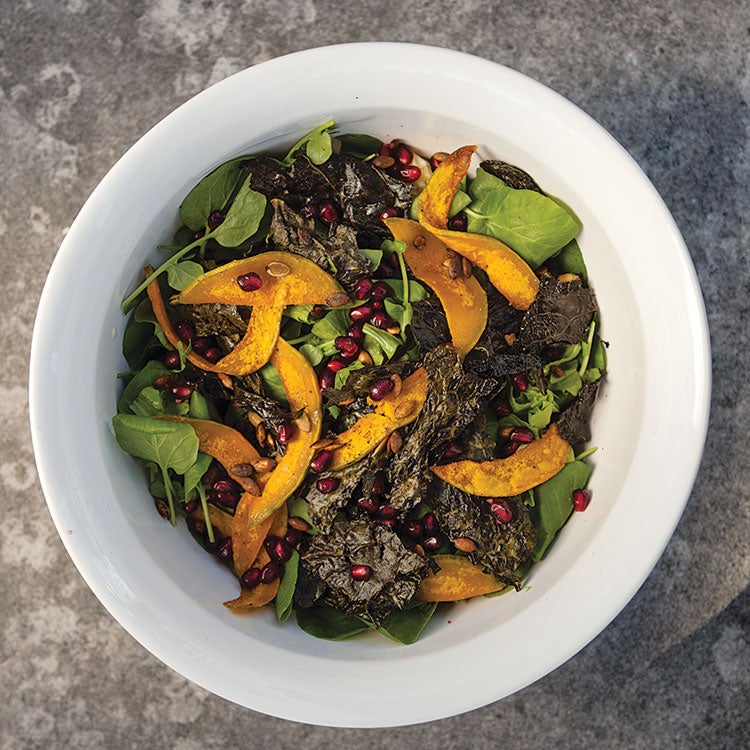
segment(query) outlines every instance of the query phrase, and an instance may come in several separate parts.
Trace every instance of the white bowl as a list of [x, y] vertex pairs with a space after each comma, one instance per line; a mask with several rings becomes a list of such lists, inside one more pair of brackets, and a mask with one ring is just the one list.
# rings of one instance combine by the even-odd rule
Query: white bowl
[[[33, 440], [41, 482], [58, 531], [80, 573], [107, 609], [137, 640], [171, 668], [219, 696], [268, 714], [303, 722], [339, 726], [378, 727], [416, 723], [454, 715], [503, 698], [554, 670], [596, 636], [628, 602], [654, 566], [681, 516], [699, 464], [706, 429], [710, 387], [709, 350], [705, 313], [694, 271], [679, 232], [658, 194], [631, 158], [600, 126], [562, 97], [517, 72], [465, 54], [422, 46], [374, 43], [313, 49], [269, 61], [234, 75], [193, 98], [152, 129], [121, 158], [91, 195], [62, 243], [44, 289], [35, 326], [31, 360], [30, 403]], [[604, 339], [610, 340], [608, 375], [592, 422], [596, 446], [590, 509], [573, 517], [530, 579], [530, 591], [455, 605], [432, 621], [417, 644], [403, 648], [375, 635], [336, 643], [313, 639], [290, 622], [278, 625], [271, 611], [233, 616], [220, 603], [235, 594], [236, 581], [192, 542], [183, 526], [174, 531], [155, 513], [140, 469], [114, 442], [110, 421], [116, 407], [116, 373], [127, 368], [119, 350], [124, 323], [118, 304], [174, 227], [180, 200], [199, 178], [231, 155], [292, 143], [303, 131], [333, 117], [344, 131], [373, 133], [384, 139], [402, 137], [428, 153], [478, 142], [482, 156], [500, 157], [529, 171], [546, 190], [564, 199], [583, 219], [581, 242], [602, 313]]]

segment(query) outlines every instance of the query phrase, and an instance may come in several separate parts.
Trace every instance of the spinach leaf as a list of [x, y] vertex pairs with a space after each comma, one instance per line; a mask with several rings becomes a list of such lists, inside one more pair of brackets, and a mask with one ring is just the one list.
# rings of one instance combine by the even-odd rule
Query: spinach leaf
[[[430, 294], [424, 285], [414, 280], [410, 280], [408, 286], [410, 302], [417, 302], [429, 298]], [[395, 299], [399, 301], [403, 301], [403, 285], [402, 280], [390, 279], [386, 279], [382, 282], [387, 285]]]
[[324, 357], [324, 353], [320, 346], [313, 343], [304, 343], [298, 350], [304, 355], [310, 364], [315, 367], [321, 363]]
[[298, 577], [300, 556], [297, 550], [293, 550], [291, 558], [285, 563], [283, 573], [277, 594], [275, 600], [275, 606], [277, 619], [282, 622], [290, 618], [292, 611], [293, 598]]
[[200, 419], [210, 419], [214, 416], [219, 416], [212, 414], [211, 408], [212, 404], [200, 393], [196, 390], [194, 390], [189, 400], [189, 414], [191, 418]]
[[155, 379], [161, 376], [170, 374], [170, 370], [158, 360], [151, 360], [138, 372], [132, 377], [126, 386], [118, 402], [118, 413], [125, 413], [132, 412], [131, 407], [143, 389], [152, 385]]
[[264, 215], [267, 201], [263, 194], [250, 188], [251, 175], [248, 175], [227, 212], [223, 222], [211, 233], [212, 237], [224, 247], [236, 247], [257, 232]]
[[183, 416], [187, 415], [189, 411], [189, 404], [185, 403], [176, 404], [173, 400], [165, 399], [165, 393], [152, 386], [147, 386], [138, 395], [134, 402], [130, 405], [130, 409], [135, 415], [149, 417], [166, 414], [180, 415]]
[[150, 300], [146, 299], [135, 308], [133, 315], [135, 321], [152, 326], [152, 331], [154, 335], [163, 348], [169, 349], [173, 348], [168, 341], [164, 332], [154, 314]]
[[324, 164], [330, 157], [333, 150], [330, 131], [335, 127], [335, 120], [329, 120], [315, 128], [306, 134], [292, 146], [287, 154], [282, 161], [282, 165], [289, 166], [292, 164], [297, 153], [304, 147], [306, 154], [312, 163], [316, 165]]
[[330, 311], [321, 319], [316, 322], [312, 327], [312, 334], [323, 341], [329, 341], [335, 339], [336, 337], [346, 335], [350, 322], [347, 310], [335, 309]]
[[[128, 319], [123, 333], [122, 352], [130, 368], [137, 371], [150, 359], [162, 350], [163, 345], [156, 336], [154, 326], [149, 322], [145, 322], [136, 317], [137, 308]], [[151, 309], [147, 299], [143, 303]]]
[[395, 611], [388, 615], [384, 623], [377, 631], [398, 643], [408, 645], [416, 642], [424, 628], [434, 613], [437, 606], [437, 602], [419, 602], [403, 609]]
[[263, 383], [265, 392], [267, 396], [277, 401], [283, 405], [287, 405], [287, 397], [280, 377], [275, 367], [270, 362], [258, 371]]
[[581, 229], [581, 223], [554, 200], [537, 192], [528, 190], [516, 190], [480, 168], [468, 189], [473, 202], [465, 210], [468, 217], [468, 231], [492, 235], [508, 245], [526, 260], [532, 267], [537, 268], [572, 240]]
[[287, 502], [288, 515], [291, 517], [295, 516], [301, 518], [307, 522], [310, 526], [306, 533], [313, 535], [320, 533], [320, 532], [315, 526], [310, 515], [307, 501], [303, 498], [294, 494]]
[[336, 137], [341, 145], [340, 152], [354, 156], [360, 159], [365, 159], [377, 153], [382, 145], [382, 141], [372, 136], [365, 134], [343, 134]]
[[201, 265], [193, 261], [188, 260], [176, 263], [167, 269], [167, 281], [170, 287], [178, 291], [181, 291], [198, 278], [204, 274], [204, 270]]
[[190, 192], [181, 205], [179, 211], [182, 222], [193, 231], [197, 231], [206, 227], [208, 217], [212, 211], [223, 209], [230, 198], [240, 179], [239, 159], [234, 159], [221, 165], [199, 182]]
[[537, 562], [542, 559], [545, 552], [557, 533], [566, 522], [573, 510], [571, 495], [574, 489], [585, 487], [592, 468], [582, 461], [575, 460], [566, 464], [558, 474], [535, 488], [535, 506], [529, 509], [537, 531], [537, 542], [532, 554], [532, 559]]
[[379, 266], [382, 260], [383, 254], [382, 250], [376, 249], [359, 249], [359, 252], [363, 254], [371, 263], [371, 271], [375, 271]]
[[296, 612], [297, 623], [302, 630], [317, 638], [332, 640], [342, 640], [370, 629], [369, 625], [357, 616], [343, 613], [327, 605], [323, 605], [305, 609], [301, 609]]
[[388, 359], [392, 358], [401, 343], [400, 339], [366, 322], [363, 327], [365, 349], [368, 348], [368, 339], [374, 340], [381, 348]]
[[185, 472], [184, 479], [183, 496], [185, 503], [192, 499], [193, 491], [197, 492], [201, 503], [208, 539], [211, 543], [215, 543], [215, 538], [212, 524], [207, 504], [206, 492], [201, 480], [203, 476], [209, 468], [212, 461], [212, 457], [206, 454], [198, 452], [195, 463]]
[[588, 274], [587, 270], [581, 249], [575, 237], [561, 249], [559, 253], [550, 259], [550, 268], [554, 275], [558, 276], [564, 273], [578, 274], [587, 285], [588, 281]]

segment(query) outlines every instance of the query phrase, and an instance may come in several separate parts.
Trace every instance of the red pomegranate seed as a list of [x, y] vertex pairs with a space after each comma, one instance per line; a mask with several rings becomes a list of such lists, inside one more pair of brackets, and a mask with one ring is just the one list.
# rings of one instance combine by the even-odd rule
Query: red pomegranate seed
[[436, 517], [435, 517], [434, 513], [428, 513], [423, 517], [422, 522], [422, 526], [424, 533], [429, 536], [435, 534], [437, 531], [438, 526]]
[[397, 509], [392, 506], [388, 505], [384, 505], [379, 508], [377, 512], [377, 516], [382, 519], [393, 519], [397, 517], [399, 513]]
[[398, 170], [398, 174], [402, 181], [409, 183], [415, 182], [422, 176], [422, 170], [417, 165], [408, 165], [410, 166], [405, 166]]
[[392, 391], [394, 387], [394, 383], [390, 378], [388, 379], [383, 378], [375, 381], [369, 388], [369, 396], [374, 401], [382, 400], [386, 395]]
[[574, 511], [581, 512], [585, 511], [589, 504], [591, 499], [591, 492], [585, 489], [580, 488], [573, 490], [572, 499], [573, 507]]
[[202, 336], [198, 336], [193, 339], [192, 343], [193, 349], [196, 353], [204, 355], [207, 350], [213, 345], [213, 341], [210, 337]]
[[312, 319], [318, 320], [323, 318], [328, 313], [323, 305], [314, 305], [311, 310], [309, 314]]
[[525, 444], [532, 442], [534, 439], [534, 434], [530, 429], [522, 426], [513, 428], [510, 434], [509, 439], [518, 443]]
[[224, 561], [229, 561], [232, 557], [232, 541], [231, 537], [227, 537], [226, 539], [221, 542], [217, 550], [217, 554], [220, 559]]
[[382, 281], [377, 281], [374, 285], [371, 291], [371, 298], [376, 301], [383, 300], [387, 296], [389, 291], [389, 287]]
[[266, 550], [273, 561], [284, 563], [291, 558], [292, 552], [291, 545], [284, 539], [274, 536], [268, 536], [264, 542]]
[[374, 326], [380, 329], [384, 330], [393, 326], [393, 322], [391, 318], [385, 313], [381, 311], [377, 311], [372, 315], [370, 319], [370, 323]]
[[321, 374], [319, 380], [319, 384], [321, 391], [329, 388], [333, 388], [335, 384], [335, 373], [331, 368], [326, 367]]
[[384, 156], [390, 156], [392, 151], [391, 144], [383, 143], [378, 150], [378, 154]]
[[325, 367], [335, 373], [345, 368], [348, 364], [340, 357], [337, 356], [330, 359]]
[[388, 207], [382, 211], [379, 217], [381, 221], [399, 216], [399, 210], [394, 207]]
[[205, 229], [201, 229], [193, 233], [193, 239], [196, 240], [201, 239], [205, 234]]
[[492, 400], [490, 404], [494, 410], [496, 414], [500, 417], [504, 417], [509, 415], [512, 410], [508, 400], [497, 398]]
[[442, 535], [436, 532], [435, 534], [425, 537], [421, 543], [423, 547], [426, 551], [435, 552], [440, 549], [443, 545], [444, 541]]
[[511, 522], [514, 516], [512, 507], [504, 500], [492, 499], [489, 510], [494, 519], [497, 523], [505, 525]]
[[357, 502], [357, 504], [360, 508], [368, 513], [373, 514], [377, 512], [379, 505], [376, 500], [372, 498], [368, 500], [364, 498], [360, 498]]
[[372, 575], [373, 571], [371, 567], [367, 565], [353, 565], [350, 570], [351, 577], [357, 581], [367, 581]]
[[323, 494], [328, 494], [335, 491], [338, 487], [340, 483], [340, 480], [334, 477], [324, 477], [317, 480], [316, 484], [317, 490]]
[[421, 522], [417, 519], [413, 519], [407, 523], [405, 531], [407, 535], [412, 539], [416, 541], [421, 540], [423, 535], [423, 530]]
[[357, 282], [355, 292], [355, 296], [357, 300], [362, 300], [366, 299], [369, 295], [374, 283], [371, 279], [367, 278], [363, 278]]
[[254, 589], [261, 581], [261, 570], [256, 567], [252, 567], [244, 572], [240, 578], [241, 586], [247, 589]]
[[339, 219], [338, 209], [330, 202], [325, 202], [318, 207], [318, 216], [322, 222], [328, 225], [336, 223]]
[[395, 160], [402, 165], [406, 166], [409, 165], [412, 160], [413, 156], [411, 149], [407, 146], [403, 144], [398, 144], [392, 151], [392, 155]]
[[348, 336], [337, 336], [334, 341], [334, 345], [343, 357], [350, 359], [356, 357], [359, 352], [359, 346], [356, 341], [356, 340]]
[[215, 210], [210, 213], [207, 222], [207, 224], [210, 231], [214, 230], [223, 223], [225, 216], [224, 212], [220, 210]]
[[373, 313], [373, 309], [368, 303], [351, 309], [349, 313], [350, 319], [355, 322], [365, 322], [369, 320]]
[[508, 440], [499, 447], [498, 451], [500, 458], [506, 458], [512, 455], [516, 452], [520, 445], [519, 443], [513, 440]]
[[164, 356], [163, 361], [164, 365], [169, 369], [173, 370], [179, 368], [180, 364], [180, 357], [178, 352], [174, 351], [170, 351]]
[[236, 280], [238, 285], [243, 291], [248, 292], [255, 291], [261, 288], [263, 284], [261, 277], [256, 272], [249, 272], [249, 273], [238, 276]]
[[385, 473], [381, 471], [376, 472], [371, 490], [371, 496], [380, 496], [384, 493], [385, 489]]
[[317, 207], [312, 203], [307, 203], [300, 208], [299, 212], [302, 217], [308, 219], [317, 217], [318, 213]]
[[267, 584], [274, 582], [280, 575], [281, 571], [281, 566], [279, 562], [274, 561], [270, 561], [262, 568], [260, 575], [260, 583]]
[[236, 491], [237, 486], [232, 480], [226, 479], [219, 479], [213, 483], [212, 488], [218, 492], [224, 491], [227, 492]]
[[216, 502], [225, 507], [232, 509], [236, 507], [239, 501], [240, 497], [239, 493], [232, 491], [217, 491], [215, 495]]
[[183, 320], [176, 323], [176, 331], [181, 341], [188, 343], [195, 337], [195, 331], [193, 325], [189, 321]]
[[361, 327], [357, 324], [353, 324], [347, 331], [346, 335], [355, 340], [356, 341], [360, 340], [363, 336], [363, 331]]
[[294, 427], [289, 421], [283, 421], [278, 425], [277, 432], [278, 443], [281, 445], [287, 445], [294, 433]]
[[466, 231], [468, 226], [468, 219], [466, 214], [462, 212], [459, 212], [448, 220], [448, 229], [455, 231]]
[[198, 509], [199, 505], [199, 500], [192, 500], [184, 504], [184, 512], [188, 515], [192, 514]]
[[223, 354], [220, 348], [213, 346], [207, 349], [203, 354], [204, 358], [210, 362], [215, 363], [222, 359]]
[[189, 399], [193, 393], [193, 389], [189, 386], [185, 385], [178, 385], [171, 388], [171, 392], [175, 399], [182, 401]]
[[320, 473], [326, 470], [332, 459], [332, 452], [326, 449], [322, 450], [314, 457], [310, 463], [310, 469], [316, 473]]
[[511, 376], [511, 380], [515, 389], [520, 392], [526, 391], [528, 387], [528, 381], [525, 373], [518, 373]]
[[289, 528], [285, 536], [285, 540], [293, 547], [297, 546], [304, 537], [305, 533], [299, 529]]

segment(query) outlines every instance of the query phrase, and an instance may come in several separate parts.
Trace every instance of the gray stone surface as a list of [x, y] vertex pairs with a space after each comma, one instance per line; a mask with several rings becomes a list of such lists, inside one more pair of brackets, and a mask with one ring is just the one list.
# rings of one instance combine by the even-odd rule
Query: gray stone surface
[[[329, 0], [232, 2], [228, 1], [2, 0], [0, 7], [0, 161], [0, 245], [3, 270], [0, 339], [5, 364], [0, 385], [0, 481], [4, 497], [0, 541], [2, 604], [0, 615], [0, 748], [169, 748], [192, 750], [226, 747], [325, 748], [451, 747], [564, 748], [737, 748], [750, 746], [750, 592], [750, 539], [748, 340], [750, 141], [748, 129], [750, 17], [746, 0], [672, 1], [493, 3], [486, 0], [341, 3]], [[30, 337], [38, 296], [60, 239], [88, 194], [117, 158], [152, 125], [201, 88], [239, 69], [283, 53], [324, 44], [363, 40], [399, 40], [454, 47], [509, 65], [553, 87], [595, 117], [632, 153], [663, 195], [685, 237], [703, 286], [713, 340], [715, 385], [709, 439], [697, 483], [683, 520], [652, 575], [622, 614], [595, 641], [557, 671], [510, 698], [469, 714], [427, 725], [379, 731], [314, 728], [266, 717], [230, 704], [187, 682], [153, 658], [117, 625], [83, 584], [55, 533], [36, 478], [28, 427], [26, 386]]]

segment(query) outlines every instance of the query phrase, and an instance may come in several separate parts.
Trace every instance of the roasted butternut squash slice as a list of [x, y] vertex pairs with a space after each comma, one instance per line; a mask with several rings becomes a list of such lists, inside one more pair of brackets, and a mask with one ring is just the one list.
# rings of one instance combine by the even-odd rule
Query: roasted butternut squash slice
[[332, 458], [328, 469], [336, 470], [360, 460], [373, 450], [385, 440], [396, 430], [416, 420], [424, 403], [427, 392], [427, 374], [425, 368], [419, 368], [410, 376], [404, 379], [400, 393], [396, 395], [390, 394], [378, 402], [374, 412], [369, 413], [360, 418], [352, 427], [339, 434], [336, 439], [337, 445], [332, 451]]
[[472, 564], [468, 558], [458, 555], [443, 554], [432, 557], [441, 569], [423, 579], [415, 596], [416, 600], [428, 602], [445, 602], [456, 601], [499, 591], [506, 587], [506, 584], [498, 580], [493, 576], [484, 572], [479, 566]]
[[449, 207], [461, 181], [467, 173], [472, 156], [476, 150], [476, 146], [465, 146], [456, 150], [438, 166], [419, 198], [418, 207], [419, 222], [445, 242], [447, 246], [486, 272], [491, 283], [516, 309], [526, 310], [536, 297], [539, 285], [538, 278], [524, 260], [510, 248], [495, 238], [477, 233], [455, 231], [447, 229]]
[[286, 447], [286, 451], [270, 474], [261, 496], [244, 493], [238, 506], [238, 512], [246, 513], [249, 527], [256, 526], [282, 506], [303, 481], [314, 453], [313, 445], [319, 440], [323, 416], [320, 390], [317, 375], [305, 357], [283, 339], [279, 339], [270, 360], [278, 372], [292, 413], [302, 413], [296, 424], [296, 428]]
[[558, 473], [566, 463], [571, 447], [569, 443], [560, 436], [557, 425], [553, 423], [544, 435], [507, 458], [481, 462], [465, 460], [430, 468], [434, 473], [446, 482], [470, 494], [491, 497], [510, 497], [524, 492], [546, 481]]
[[487, 324], [488, 308], [486, 294], [475, 277], [461, 274], [453, 279], [449, 265], [452, 256], [444, 242], [416, 222], [408, 219], [392, 218], [384, 222], [396, 239], [405, 243], [404, 258], [415, 277], [429, 286], [439, 299], [444, 309], [454, 347], [462, 358], [470, 352], [480, 338]]
[[[225, 264], [204, 274], [171, 299], [172, 304], [202, 304], [213, 303], [246, 306], [263, 306], [276, 307], [297, 304], [323, 304], [332, 294], [341, 294], [343, 290], [333, 277], [309, 259], [286, 252], [270, 251]], [[252, 284], [245, 284], [246, 290], [241, 286], [241, 280], [255, 273]]]

